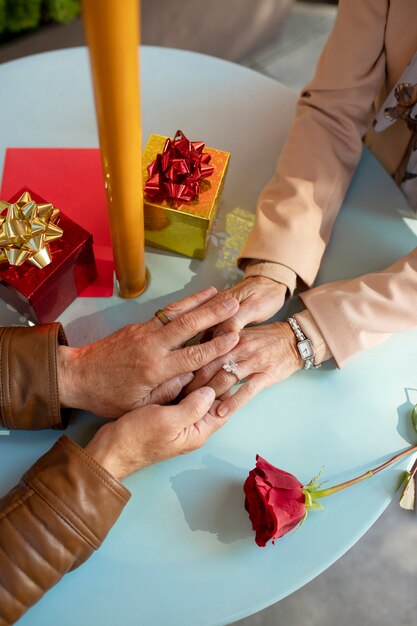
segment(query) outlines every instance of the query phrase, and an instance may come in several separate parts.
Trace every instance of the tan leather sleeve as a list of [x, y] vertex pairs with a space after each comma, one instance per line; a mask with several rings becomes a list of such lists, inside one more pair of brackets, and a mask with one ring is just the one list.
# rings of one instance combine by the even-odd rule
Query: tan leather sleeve
[[277, 263], [291, 270], [309, 287], [314, 281], [337, 214], [362, 151], [362, 137], [371, 123], [373, 103], [385, 80], [385, 54], [384, 41], [386, 18], [389, 5], [388, 0], [340, 0], [337, 19], [319, 61], [314, 79], [304, 90], [298, 104], [296, 117], [277, 165], [276, 173], [261, 194], [257, 206], [256, 222], [239, 259], [240, 268], [248, 258]]
[[59, 393], [57, 375], [57, 348], [59, 344], [68, 344], [62, 327], [58, 322], [32, 327], [0, 327], [0, 426], [9, 429], [25, 429], [66, 428], [71, 412], [69, 409], [60, 410]]
[[82, 564], [100, 545], [119, 516], [130, 496], [129, 492], [88, 455], [82, 448], [64, 436], [26, 472], [17, 486], [0, 500], [0, 626], [10, 626], [35, 603], [66, 573]]
[[416, 305], [417, 283], [417, 247], [409, 253], [381, 272], [370, 273], [354, 279], [333, 282], [313, 288], [300, 295], [321, 333], [339, 367], [343, 366], [357, 353], [377, 345], [394, 333], [417, 327], [417, 309]]

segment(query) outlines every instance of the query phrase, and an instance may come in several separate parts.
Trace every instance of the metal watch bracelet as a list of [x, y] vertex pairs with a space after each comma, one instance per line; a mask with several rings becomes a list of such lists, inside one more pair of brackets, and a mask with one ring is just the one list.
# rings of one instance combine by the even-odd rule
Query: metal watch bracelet
[[306, 337], [297, 321], [294, 317], [288, 317], [287, 320], [296, 337], [297, 341], [297, 348], [300, 355], [304, 362], [304, 369], [315, 369], [320, 368], [321, 364], [315, 366], [314, 358], [315, 360], [315, 352], [312, 344], [310, 340]]

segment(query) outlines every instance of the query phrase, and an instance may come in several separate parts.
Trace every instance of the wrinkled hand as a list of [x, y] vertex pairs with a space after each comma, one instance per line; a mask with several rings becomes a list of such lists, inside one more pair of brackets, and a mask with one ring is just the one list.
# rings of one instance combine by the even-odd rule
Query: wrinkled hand
[[[221, 401], [217, 408], [217, 413], [223, 417], [239, 409], [263, 389], [287, 378], [297, 370], [302, 368], [304, 364], [297, 350], [295, 336], [287, 322], [277, 322], [243, 330], [238, 345], [232, 349], [230, 353], [204, 366], [197, 372], [193, 381], [187, 386], [186, 391], [190, 392], [201, 386], [206, 385], [214, 389], [216, 395]], [[231, 360], [235, 361], [238, 367], [239, 379], [245, 381], [232, 396], [231, 389], [237, 382], [236, 376], [223, 370], [221, 366]]]
[[215, 398], [213, 390], [209, 388], [201, 388], [183, 399], [178, 405], [170, 406], [149, 405], [135, 410], [123, 416], [116, 421], [108, 423], [99, 430], [86, 448], [87, 453], [119, 480], [145, 467], [178, 455], [187, 453], [202, 446], [211, 434], [218, 430], [226, 421], [209, 413]]
[[221, 301], [227, 298], [233, 297], [241, 304], [236, 314], [218, 325], [208, 333], [206, 333], [205, 338], [232, 331], [238, 332], [248, 324], [255, 324], [268, 320], [281, 309], [284, 304], [287, 286], [266, 277], [259, 276], [255, 277], [248, 277], [226, 290], [217, 294], [214, 299], [216, 301]]
[[229, 351], [238, 343], [238, 333], [229, 333], [201, 345], [184, 346], [186, 342], [202, 331], [233, 316], [238, 310], [238, 302], [232, 298], [218, 302], [212, 299], [217, 292], [215, 288], [210, 288], [163, 308], [173, 321], [165, 326], [155, 317], [146, 323], [129, 325], [101, 340], [81, 348], [58, 347], [58, 380], [61, 405], [87, 410], [103, 417], [118, 417], [127, 412], [149, 403], [161, 404], [172, 401], [193, 377], [192, 372]]

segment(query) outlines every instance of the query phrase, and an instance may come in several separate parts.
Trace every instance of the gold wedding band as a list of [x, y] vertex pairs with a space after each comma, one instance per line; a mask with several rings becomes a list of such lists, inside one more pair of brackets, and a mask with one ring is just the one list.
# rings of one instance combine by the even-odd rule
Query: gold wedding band
[[159, 309], [154, 313], [155, 317], [156, 317], [165, 325], [169, 324], [172, 320], [163, 310]]

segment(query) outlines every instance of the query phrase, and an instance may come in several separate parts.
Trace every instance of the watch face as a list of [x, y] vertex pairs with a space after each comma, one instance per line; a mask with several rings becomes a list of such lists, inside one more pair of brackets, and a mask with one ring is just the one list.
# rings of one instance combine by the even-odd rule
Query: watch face
[[297, 344], [298, 350], [301, 356], [304, 360], [310, 358], [314, 356], [314, 352], [310, 340], [306, 339], [306, 340], [301, 341]]

